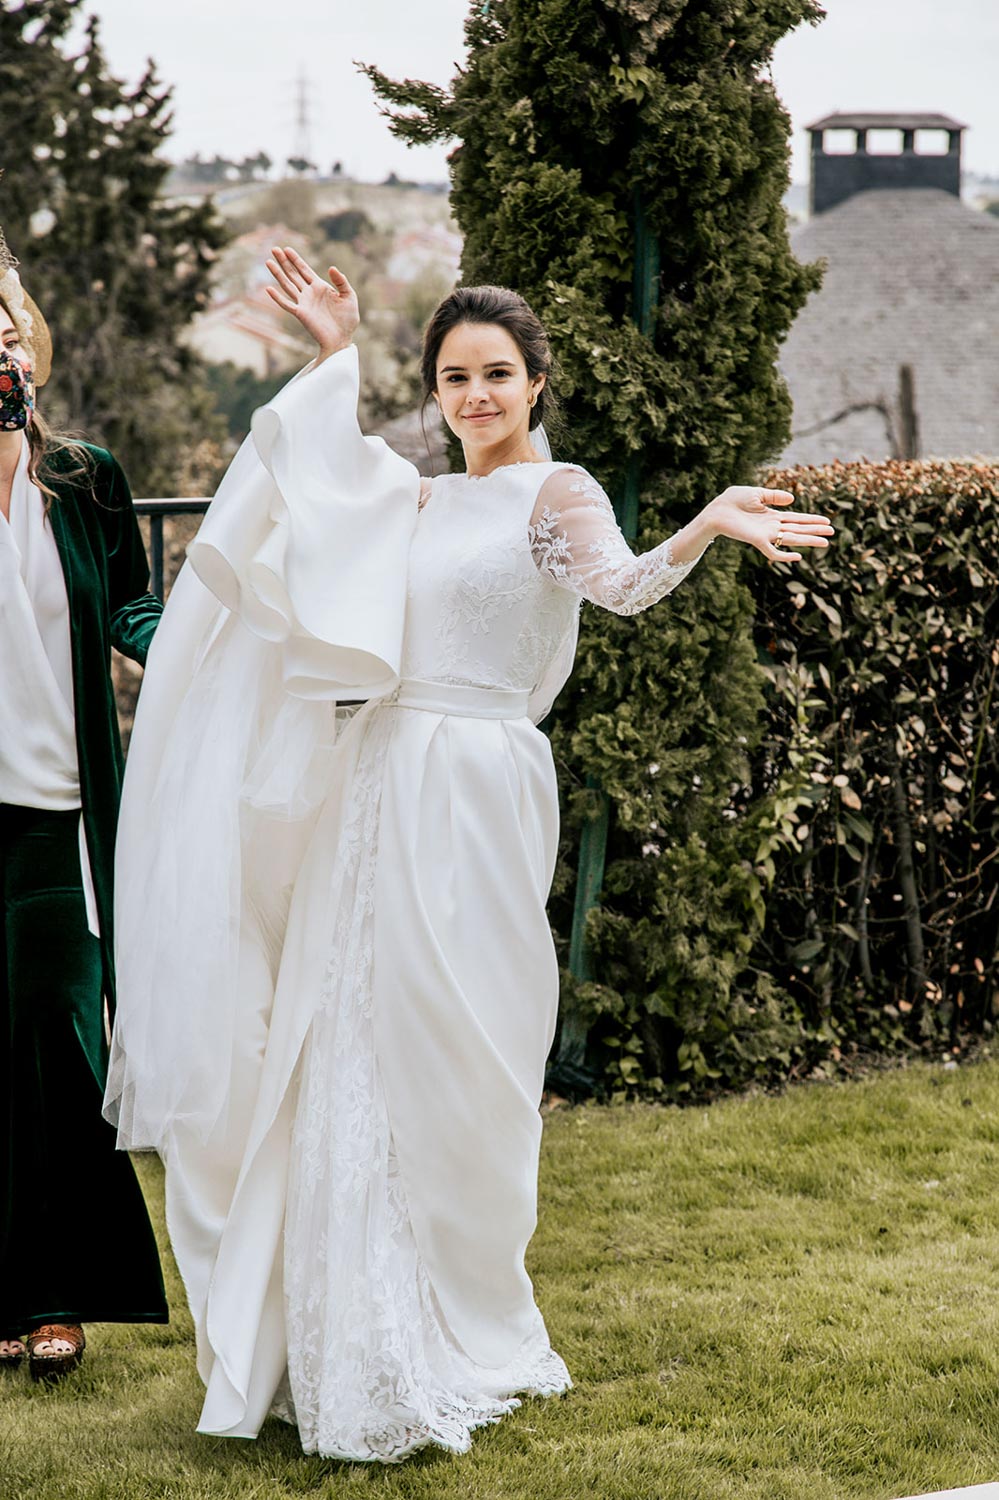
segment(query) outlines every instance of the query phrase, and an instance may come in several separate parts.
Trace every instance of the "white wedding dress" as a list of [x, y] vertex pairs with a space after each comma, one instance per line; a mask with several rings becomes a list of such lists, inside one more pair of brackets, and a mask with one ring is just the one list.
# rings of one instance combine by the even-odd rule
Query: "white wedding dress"
[[272, 1410], [297, 1423], [305, 1452], [391, 1462], [428, 1443], [464, 1452], [474, 1429], [516, 1406], [518, 1393], [553, 1394], [571, 1384], [534, 1301], [523, 1258], [535, 1224], [542, 1079], [557, 1015], [557, 965], [544, 909], [557, 850], [557, 792], [549, 743], [536, 727], [571, 668], [580, 596], [629, 614], [665, 596], [694, 565], [673, 566], [668, 544], [636, 559], [623, 540], [603, 491], [580, 469], [543, 461], [436, 479], [423, 509], [416, 470], [356, 427], [356, 356], [347, 350], [298, 377], [259, 414], [206, 519], [153, 644], [130, 753], [118, 849], [119, 1002], [107, 1103], [125, 1147], [156, 1147], [166, 1159], [168, 1227], [196, 1321], [204, 1432], [252, 1438]]

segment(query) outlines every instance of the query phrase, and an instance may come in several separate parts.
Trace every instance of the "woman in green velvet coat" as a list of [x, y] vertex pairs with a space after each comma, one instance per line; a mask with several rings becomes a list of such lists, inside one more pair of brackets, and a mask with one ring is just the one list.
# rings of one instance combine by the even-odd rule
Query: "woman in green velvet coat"
[[33, 1376], [53, 1379], [80, 1362], [87, 1321], [164, 1322], [167, 1311], [155, 1240], [131, 1161], [115, 1149], [115, 1131], [100, 1114], [115, 993], [112, 960], [112, 870], [122, 758], [110, 672], [111, 646], [142, 663], [160, 615], [160, 602], [148, 592], [148, 565], [124, 474], [108, 451], [52, 437], [34, 406], [34, 391], [48, 376], [51, 351], [45, 322], [25, 293], [0, 235], [0, 917], [0, 1367], [16, 1368], [28, 1353]]

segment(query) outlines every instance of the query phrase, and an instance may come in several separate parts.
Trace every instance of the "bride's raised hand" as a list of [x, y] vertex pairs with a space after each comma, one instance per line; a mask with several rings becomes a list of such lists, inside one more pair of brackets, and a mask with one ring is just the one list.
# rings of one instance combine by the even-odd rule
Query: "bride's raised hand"
[[348, 346], [360, 320], [356, 294], [345, 276], [335, 267], [330, 267], [328, 281], [316, 273], [294, 249], [275, 247], [266, 264], [277, 285], [265, 288], [277, 305], [297, 318], [319, 347], [319, 359], [324, 358]]
[[774, 562], [794, 562], [802, 560], [801, 548], [826, 548], [835, 528], [826, 516], [786, 510], [794, 503], [794, 496], [787, 492], [750, 486], [730, 486], [705, 507], [716, 533], [753, 546]]

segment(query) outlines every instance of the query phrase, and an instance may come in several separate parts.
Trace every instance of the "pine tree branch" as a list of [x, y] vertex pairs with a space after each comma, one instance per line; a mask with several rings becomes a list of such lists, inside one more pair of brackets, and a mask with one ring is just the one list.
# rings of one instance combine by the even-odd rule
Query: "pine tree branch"
[[391, 132], [410, 145], [429, 144], [453, 138], [456, 132], [453, 100], [451, 95], [439, 86], [414, 80], [393, 81], [373, 65], [357, 63], [357, 67], [371, 82], [377, 97], [385, 102], [379, 111], [389, 119]]

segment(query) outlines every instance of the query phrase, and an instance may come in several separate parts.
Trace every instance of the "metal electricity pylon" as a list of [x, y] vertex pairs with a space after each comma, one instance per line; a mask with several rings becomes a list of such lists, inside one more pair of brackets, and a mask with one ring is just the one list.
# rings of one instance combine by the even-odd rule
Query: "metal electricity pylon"
[[287, 160], [289, 168], [301, 175], [315, 170], [316, 165], [313, 153], [311, 93], [311, 87], [303, 66], [294, 85], [294, 129], [293, 148]]

